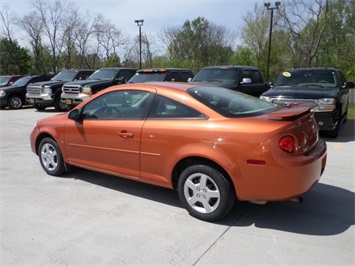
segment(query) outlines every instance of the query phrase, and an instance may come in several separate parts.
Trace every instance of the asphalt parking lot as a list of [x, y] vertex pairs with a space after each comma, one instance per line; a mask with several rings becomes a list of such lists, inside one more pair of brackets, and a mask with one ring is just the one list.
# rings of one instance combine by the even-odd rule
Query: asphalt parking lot
[[39, 112], [32, 108], [25, 108], [21, 110], [0, 110], [0, 117], [0, 149], [1, 238], [0, 265], [7, 265], [92, 265], [147, 264], [158, 265], [203, 265], [212, 264], [247, 265], [251, 264], [306, 265], [355, 265], [355, 232], [354, 228], [355, 212], [355, 165], [355, 120], [349, 120], [342, 126], [338, 139], [326, 139], [328, 146], [328, 163], [320, 183], [305, 195], [303, 203], [287, 202], [275, 202], [259, 205], [242, 202], [236, 204], [232, 213], [219, 223], [203, 222], [189, 216], [180, 203], [176, 192], [82, 169], [76, 169], [65, 177], [48, 176], [41, 168], [38, 158], [30, 150], [29, 135], [37, 119], [57, 114], [53, 109]]

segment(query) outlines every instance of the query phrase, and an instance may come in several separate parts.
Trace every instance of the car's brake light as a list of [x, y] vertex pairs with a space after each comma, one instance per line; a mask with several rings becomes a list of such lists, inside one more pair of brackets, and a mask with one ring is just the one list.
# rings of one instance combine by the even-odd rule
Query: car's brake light
[[294, 147], [295, 143], [295, 141], [294, 137], [293, 137], [289, 135], [282, 137], [279, 141], [279, 147], [284, 151], [289, 153], [293, 153], [295, 149]]

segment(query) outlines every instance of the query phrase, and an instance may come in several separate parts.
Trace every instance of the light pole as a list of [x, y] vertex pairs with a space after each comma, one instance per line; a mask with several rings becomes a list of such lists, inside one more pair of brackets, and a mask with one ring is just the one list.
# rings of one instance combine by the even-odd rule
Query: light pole
[[270, 62], [271, 46], [272, 34], [273, 16], [273, 11], [278, 8], [281, 4], [280, 0], [275, 2], [275, 7], [270, 7], [270, 3], [264, 3], [264, 6], [268, 9], [266, 10], [271, 10], [270, 28], [269, 33], [269, 38], [268, 53], [267, 68], [267, 72], [266, 81], [269, 81], [269, 70]]
[[141, 27], [143, 24], [144, 20], [142, 19], [138, 20], [135, 20], [135, 24], [136, 22], [138, 27], [139, 25], [139, 57], [140, 69], [142, 69], [142, 65], [141, 52], [142, 51], [141, 48]]

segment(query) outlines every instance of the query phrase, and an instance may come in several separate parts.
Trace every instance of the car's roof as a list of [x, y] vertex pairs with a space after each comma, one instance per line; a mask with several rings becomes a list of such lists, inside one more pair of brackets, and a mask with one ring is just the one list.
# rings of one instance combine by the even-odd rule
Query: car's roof
[[258, 68], [250, 66], [234, 65], [226, 65], [222, 66], [210, 66], [203, 68], [206, 69], [238, 69], [242, 68], [247, 69], [253, 69], [258, 70]]
[[134, 89], [143, 89], [144, 87], [154, 89], [159, 89], [159, 88], [175, 90], [185, 91], [191, 88], [196, 87], [200, 87], [204, 86], [204, 87], [208, 86], [209, 87], [208, 85], [204, 85], [191, 83], [183, 82], [147, 82], [143, 83], [128, 83], [120, 85], [113, 86], [108, 88], [107, 90], [112, 88], [113, 90], [119, 88], [125, 89], [129, 88]]
[[190, 69], [184, 68], [147, 68], [145, 69], [140, 69], [136, 71], [139, 72], [157, 72], [174, 71], [191, 71]]
[[138, 68], [134, 68], [122, 67], [111, 67], [107, 68], [101, 68], [97, 70], [121, 70], [124, 69], [135, 70]]
[[304, 71], [321, 70], [339, 70], [338, 68], [334, 67], [301, 67], [299, 68], [293, 68], [285, 70], [286, 71], [292, 72], [299, 71]]

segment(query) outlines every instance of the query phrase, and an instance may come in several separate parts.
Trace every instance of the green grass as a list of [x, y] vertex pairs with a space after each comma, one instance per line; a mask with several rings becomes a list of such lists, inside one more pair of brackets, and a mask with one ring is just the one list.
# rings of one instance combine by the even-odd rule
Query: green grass
[[355, 105], [354, 103], [350, 103], [352, 104], [349, 104], [348, 109], [348, 119], [353, 120], [355, 120]]

